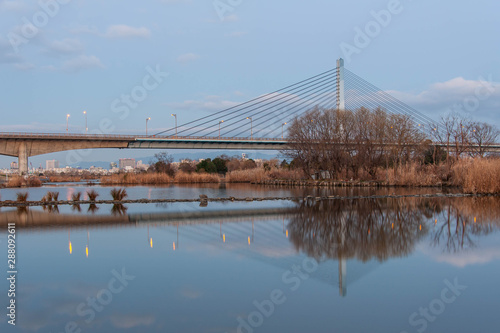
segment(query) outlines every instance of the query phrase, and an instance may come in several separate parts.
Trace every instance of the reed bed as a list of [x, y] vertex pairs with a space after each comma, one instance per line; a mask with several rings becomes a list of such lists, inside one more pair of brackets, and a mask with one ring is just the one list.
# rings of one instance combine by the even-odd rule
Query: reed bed
[[192, 173], [178, 172], [175, 177], [174, 180], [175, 183], [219, 183], [220, 181], [220, 176], [216, 174], [200, 173]]
[[231, 183], [242, 183], [259, 182], [269, 180], [271, 179], [268, 173], [264, 169], [260, 168], [253, 168], [255, 169], [241, 170], [237, 170], [226, 173], [226, 182]]
[[121, 201], [127, 197], [128, 195], [125, 188], [117, 189], [115, 188], [111, 190], [110, 193], [114, 201]]
[[27, 192], [19, 192], [15, 195], [17, 195], [17, 201], [20, 202], [26, 202], [29, 195]]
[[38, 187], [42, 186], [42, 183], [38, 177], [31, 176], [26, 179], [20, 176], [12, 176], [5, 185], [5, 187], [9, 188], [24, 187], [22, 186], [33, 187]]
[[430, 165], [428, 166], [413, 162], [406, 165], [404, 165], [396, 169], [390, 169], [379, 172], [379, 179], [386, 182], [388, 185], [403, 186], [435, 186], [442, 183], [440, 177], [435, 172], [435, 167]]
[[127, 185], [150, 184], [168, 184], [172, 182], [172, 178], [166, 174], [158, 173], [132, 174], [134, 173], [126, 173], [122, 174], [115, 174], [110, 176], [106, 176], [101, 179], [101, 183], [104, 185]]
[[456, 163], [453, 168], [454, 181], [458, 185], [462, 186], [464, 192], [476, 194], [489, 194], [500, 193], [500, 158], [494, 158], [488, 159], [480, 158], [468, 160], [462, 160]]

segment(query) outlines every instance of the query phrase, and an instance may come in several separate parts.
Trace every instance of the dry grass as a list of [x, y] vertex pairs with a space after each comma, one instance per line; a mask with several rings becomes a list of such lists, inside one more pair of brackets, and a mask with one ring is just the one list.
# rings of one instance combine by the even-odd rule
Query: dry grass
[[241, 170], [237, 170], [226, 173], [226, 182], [231, 183], [237, 183], [256, 182], [265, 181], [271, 179], [268, 173], [264, 169], [260, 168], [253, 168], [255, 169]]
[[87, 195], [89, 199], [89, 201], [95, 201], [96, 199], [99, 195], [95, 190], [89, 190], [88, 192], [87, 190]]
[[388, 185], [404, 186], [435, 186], [441, 184], [441, 179], [436, 175], [434, 166], [427, 166], [416, 163], [410, 163], [400, 167], [397, 170], [389, 169], [387, 173], [385, 170], [378, 173], [379, 180], [386, 181]]
[[76, 192], [78, 193], [73, 193], [72, 196], [72, 201], [80, 201], [81, 199], [81, 192]]
[[23, 193], [19, 192], [17, 194], [17, 201], [20, 202], [26, 202], [29, 194], [26, 192]]
[[80, 182], [82, 178], [81, 176], [60, 175], [50, 175], [49, 178], [50, 182], [56, 182], [54, 183], [65, 182]]
[[50, 192], [50, 191], [43, 197], [42, 197], [41, 201], [46, 202], [58, 201], [59, 193], [60, 192]]
[[453, 172], [455, 183], [462, 186], [465, 193], [484, 194], [500, 193], [500, 159], [491, 159], [475, 158], [477, 159], [466, 160], [462, 160], [456, 163], [453, 168]]
[[123, 174], [116, 174], [109, 176], [103, 177], [100, 182], [105, 185], [124, 185], [153, 184], [168, 184], [172, 182], [172, 178], [166, 174], [156, 173], [135, 174], [131, 173], [127, 173]]
[[10, 187], [11, 188], [16, 187], [20, 187], [22, 186], [24, 182], [23, 178], [19, 176], [15, 176], [15, 177], [10, 178], [6, 185], [6, 187]]
[[220, 182], [220, 178], [217, 174], [199, 173], [192, 173], [178, 172], [175, 177], [174, 180], [175, 183], [218, 183]]
[[110, 193], [114, 201], [121, 201], [128, 196], [126, 189], [122, 188], [123, 189], [119, 189], [113, 188]]
[[5, 187], [12, 188], [20, 187], [24, 186], [31, 187], [38, 187], [42, 186], [42, 183], [38, 177], [31, 176], [26, 179], [20, 176], [12, 176], [14, 177], [10, 178]]
[[300, 180], [305, 179], [307, 178], [303, 171], [298, 169], [289, 170], [280, 168], [273, 168], [265, 173], [272, 179], [276, 179], [295, 180]]

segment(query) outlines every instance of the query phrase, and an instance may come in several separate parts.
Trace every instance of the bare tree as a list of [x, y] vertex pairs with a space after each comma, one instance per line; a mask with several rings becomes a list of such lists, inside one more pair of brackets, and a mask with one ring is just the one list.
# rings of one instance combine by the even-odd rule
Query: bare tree
[[473, 155], [476, 156], [484, 157], [486, 150], [487, 146], [496, 143], [497, 138], [500, 134], [499, 130], [495, 127], [489, 124], [485, 123], [472, 123], [471, 142], [474, 146], [472, 150]]

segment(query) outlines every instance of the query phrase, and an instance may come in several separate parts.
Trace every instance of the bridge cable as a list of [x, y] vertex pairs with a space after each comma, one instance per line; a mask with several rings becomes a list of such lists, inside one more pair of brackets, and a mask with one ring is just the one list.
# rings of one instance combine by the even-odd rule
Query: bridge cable
[[[321, 81], [322, 85], [318, 87], [311, 88], [311, 86], [319, 85], [318, 83], [302, 89], [295, 95], [285, 95], [272, 101], [260, 106], [247, 111], [245, 111], [249, 113], [245, 114], [250, 117], [260, 114], [284, 103], [291, 102], [290, 104], [293, 104], [297, 98], [302, 96], [303, 93], [308, 93], [308, 92], [317, 90], [322, 88], [326, 83], [322, 83], [326, 80]], [[241, 115], [234, 115], [226, 121], [228, 122], [241, 117]], [[193, 135], [198, 133], [204, 130], [204, 129], [190, 133]], [[205, 134], [205, 135], [209, 135], [218, 131], [216, 130], [213, 131]], [[258, 112], [254, 112], [264, 107], [266, 106], [268, 107]], [[275, 103], [281, 100], [281, 102], [273, 106], [268, 106]], [[245, 119], [241, 119], [235, 123], [245, 121]], [[331, 82], [335, 79], [331, 78], [329, 82]], [[241, 110], [236, 113], [238, 114], [243, 110]], [[228, 127], [227, 125], [223, 127]]]
[[[300, 102], [300, 99], [304, 99], [318, 94], [323, 92], [333, 86], [335, 86], [334, 80], [329, 81], [331, 82], [326, 83], [319, 87], [314, 89], [314, 91], [305, 96], [303, 95], [296, 96], [289, 100], [287, 100], [292, 102], [283, 106], [274, 111], [276, 111], [288, 108], [294, 109], [299, 106], [309, 101], [307, 99]], [[266, 111], [273, 109], [282, 104], [284, 104], [284, 102], [278, 104], [260, 111], [252, 114], [252, 118]], [[267, 113], [263, 115], [253, 120], [253, 121], [257, 121], [263, 118], [267, 118], [272, 117], [272, 113]], [[262, 122], [255, 124], [255, 128], [262, 123]], [[231, 129], [230, 131], [224, 133], [229, 133], [236, 129]], [[244, 127], [247, 125], [245, 124], [239, 127]], [[243, 119], [237, 122], [245, 121]]]
[[[311, 107], [308, 106], [309, 110], [316, 106], [322, 108], [328, 109], [328, 107], [324, 106], [323, 107], [323, 103], [328, 103], [333, 99], [335, 104], [336, 102], [336, 92], [328, 92], [320, 95], [315, 99], [309, 103]], [[280, 118], [274, 122], [265, 127], [267, 128], [272, 127], [279, 125], [278, 128], [273, 129], [270, 131], [265, 133], [264, 136], [265, 137], [278, 130], [285, 120], [286, 119], [294, 118], [297, 116], [293, 117], [297, 112], [304, 110], [302, 108], [290, 114], [286, 114], [285, 116]], [[266, 128], [262, 128], [254, 132], [254, 134], [259, 133]], [[288, 120], [287, 122], [289, 123], [294, 120]], [[333, 98], [332, 97], [333, 94]]]
[[[306, 103], [312, 104], [318, 98], [316, 98], [312, 101], [306, 99], [301, 102], [302, 103], [296, 104], [295, 102], [288, 105], [282, 107], [272, 112], [275, 112], [284, 109], [288, 107], [292, 107], [290, 109], [285, 112], [289, 112], [294, 109]], [[312, 93], [306, 96], [301, 96], [302, 99], [307, 98], [314, 95], [318, 95], [320, 93], [322, 94], [325, 90], [329, 90], [332, 86], [334, 87], [337, 85], [331, 81], [329, 85], [324, 85]], [[273, 116], [273, 114], [266, 114], [264, 115], [252, 120], [257, 121], [263, 118], [269, 118]], [[267, 109], [259, 112], [254, 114], [253, 117], [258, 114], [263, 113], [261, 112], [267, 111]], [[263, 123], [263, 121], [262, 121], [258, 123], [253, 127], [258, 127], [259, 125]], [[233, 131], [234, 131], [234, 129], [230, 129], [232, 130], [224, 133], [229, 133]], [[253, 133], [258, 133], [259, 131], [255, 132]], [[273, 108], [268, 108], [268, 109], [272, 109]]]
[[[214, 114], [203, 117], [180, 125], [182, 126], [186, 126], [213, 116], [216, 115], [220, 115], [220, 114], [234, 109], [261, 99], [267, 96], [271, 96], [275, 94], [283, 91], [284, 92], [291, 88], [299, 85], [306, 82], [313, 80], [326, 74], [331, 75], [327, 73], [332, 73], [336, 74], [338, 68], [335, 68], [324, 72], [301, 81], [270, 93], [263, 95], [248, 101], [232, 107], [219, 111]], [[162, 134], [171, 130], [175, 130], [175, 126], [173, 129], [169, 129], [158, 133], [156, 135]], [[176, 127], [179, 128], [179, 126]]]

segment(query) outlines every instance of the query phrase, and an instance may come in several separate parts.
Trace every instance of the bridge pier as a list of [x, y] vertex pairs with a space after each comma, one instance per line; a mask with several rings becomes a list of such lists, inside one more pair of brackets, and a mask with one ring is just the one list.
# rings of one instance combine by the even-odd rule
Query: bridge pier
[[26, 142], [22, 142], [19, 146], [18, 153], [18, 161], [19, 175], [27, 175], [28, 173], [28, 155], [27, 144]]

